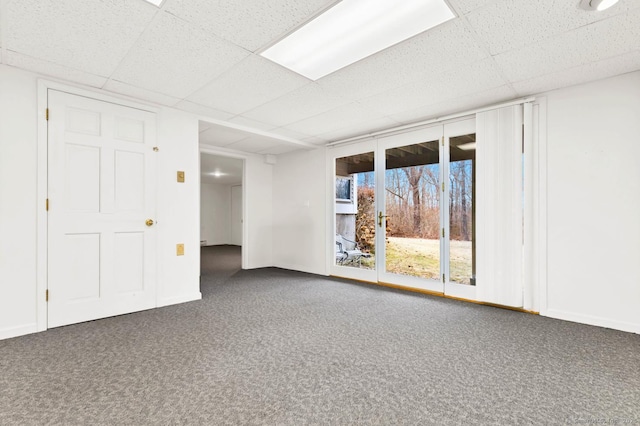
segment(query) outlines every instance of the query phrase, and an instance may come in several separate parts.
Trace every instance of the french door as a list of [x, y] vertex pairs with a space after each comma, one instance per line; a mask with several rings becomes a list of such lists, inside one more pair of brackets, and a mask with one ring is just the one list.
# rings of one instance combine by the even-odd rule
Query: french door
[[331, 152], [335, 179], [335, 214], [336, 254], [332, 271], [333, 275], [416, 288], [475, 300], [475, 119], [471, 118], [348, 146], [336, 148]]

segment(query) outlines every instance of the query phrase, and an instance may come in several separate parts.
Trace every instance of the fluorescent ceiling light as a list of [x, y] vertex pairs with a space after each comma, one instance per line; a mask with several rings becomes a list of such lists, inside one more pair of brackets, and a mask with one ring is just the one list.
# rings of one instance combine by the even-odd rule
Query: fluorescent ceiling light
[[226, 173], [223, 173], [219, 171], [214, 171], [216, 172], [208, 173], [208, 174], [217, 178], [226, 175]]
[[453, 13], [444, 0], [343, 0], [260, 54], [261, 55], [312, 80], [316, 80], [324, 76], [434, 27], [455, 17]]
[[469, 142], [471, 143], [467, 143], [459, 145], [456, 147], [459, 149], [467, 151], [468, 150], [475, 150], [476, 148], [476, 142]]
[[160, 6], [164, 0], [144, 0], [158, 7], [160, 7]]

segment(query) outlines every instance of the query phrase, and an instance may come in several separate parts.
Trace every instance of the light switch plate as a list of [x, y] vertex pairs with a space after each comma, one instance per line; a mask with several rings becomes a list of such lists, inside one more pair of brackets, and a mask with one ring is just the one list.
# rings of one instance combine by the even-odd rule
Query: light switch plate
[[177, 182], [182, 183], [186, 182], [185, 181], [185, 172], [183, 171], [178, 171], [177, 174]]
[[177, 256], [183, 256], [184, 254], [184, 244], [177, 244], [176, 247], [176, 252]]

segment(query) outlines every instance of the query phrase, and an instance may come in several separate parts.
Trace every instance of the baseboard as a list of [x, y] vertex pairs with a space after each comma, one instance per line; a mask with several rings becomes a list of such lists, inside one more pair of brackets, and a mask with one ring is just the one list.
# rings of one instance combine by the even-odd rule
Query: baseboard
[[33, 333], [38, 332], [37, 322], [31, 324], [14, 327], [0, 329], [0, 340], [7, 339]]
[[605, 318], [556, 310], [548, 309], [539, 315], [557, 319], [579, 323], [601, 327], [613, 329], [631, 333], [640, 334], [640, 324], [636, 324], [627, 322], [613, 320]]
[[191, 293], [191, 294], [172, 297], [163, 299], [158, 301], [157, 307], [169, 306], [172, 305], [189, 302], [202, 299], [202, 292]]

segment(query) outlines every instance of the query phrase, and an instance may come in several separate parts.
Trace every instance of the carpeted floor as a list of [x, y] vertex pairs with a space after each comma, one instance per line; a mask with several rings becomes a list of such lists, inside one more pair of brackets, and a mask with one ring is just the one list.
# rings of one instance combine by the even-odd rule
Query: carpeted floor
[[640, 424], [640, 336], [626, 333], [429, 296], [413, 294], [278, 269], [239, 271], [239, 247], [203, 248], [203, 300], [179, 305], [54, 329], [42, 333], [0, 341], [0, 425], [44, 424], [85, 425], [106, 424], [311, 425], [376, 424], [381, 425], [514, 424]]

